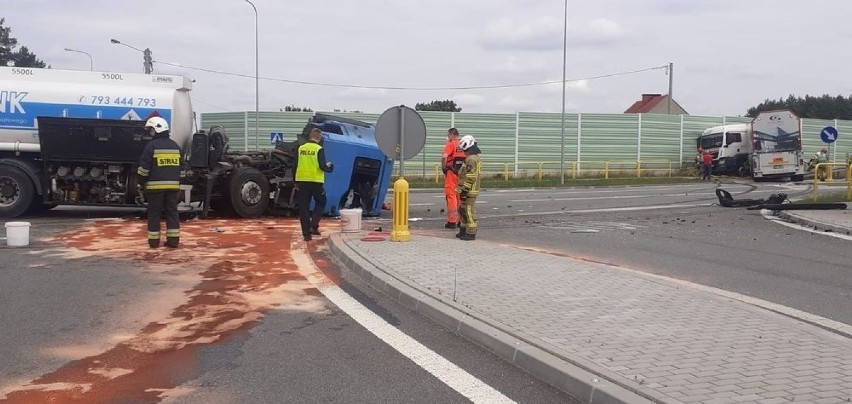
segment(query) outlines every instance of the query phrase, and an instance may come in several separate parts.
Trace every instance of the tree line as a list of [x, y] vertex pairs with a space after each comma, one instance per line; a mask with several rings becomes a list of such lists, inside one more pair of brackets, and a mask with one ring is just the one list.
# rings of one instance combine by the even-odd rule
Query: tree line
[[16, 37], [11, 36], [11, 28], [5, 26], [5, 18], [0, 18], [0, 65], [5, 66], [30, 67], [44, 68], [49, 67], [25, 46], [21, 46], [17, 51], [18, 41]]
[[852, 120], [852, 95], [845, 97], [839, 95], [833, 96], [827, 94], [820, 96], [813, 96], [807, 95], [803, 97], [799, 97], [791, 95], [784, 99], [772, 100], [768, 99], [756, 106], [748, 109], [747, 116], [752, 117], [756, 117], [760, 112], [781, 109], [789, 109], [793, 111], [801, 118], [830, 119], [835, 119]]

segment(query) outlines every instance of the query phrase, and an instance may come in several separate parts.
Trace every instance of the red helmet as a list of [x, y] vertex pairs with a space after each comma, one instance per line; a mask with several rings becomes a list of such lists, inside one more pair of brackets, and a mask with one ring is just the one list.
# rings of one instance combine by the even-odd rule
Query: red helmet
[[827, 154], [828, 150], [826, 148], [822, 148], [820, 151], [821, 153], [826, 154]]
[[704, 152], [703, 148], [700, 147], [696, 150], [700, 153], [703, 153]]

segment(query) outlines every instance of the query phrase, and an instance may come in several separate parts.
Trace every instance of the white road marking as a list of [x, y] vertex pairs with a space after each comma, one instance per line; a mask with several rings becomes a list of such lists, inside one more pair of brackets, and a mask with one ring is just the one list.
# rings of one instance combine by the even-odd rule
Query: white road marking
[[465, 397], [475, 403], [513, 403], [514, 401], [407, 335], [391, 325], [350, 296], [336, 285], [330, 282], [318, 270], [303, 248], [298, 247], [303, 244], [299, 242], [291, 245], [292, 257], [302, 273], [327, 298], [353, 319], [383, 341]]
[[820, 231], [794, 223], [787, 222], [782, 219], [771, 216], [770, 211], [762, 208], [761, 212], [766, 219], [774, 222], [781, 225], [815, 234], [818, 234], [850, 241], [852, 241], [852, 236], [833, 232]]

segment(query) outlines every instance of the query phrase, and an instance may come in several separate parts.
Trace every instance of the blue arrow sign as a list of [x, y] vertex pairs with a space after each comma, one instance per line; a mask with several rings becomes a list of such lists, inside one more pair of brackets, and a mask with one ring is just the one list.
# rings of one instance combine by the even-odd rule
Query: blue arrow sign
[[270, 132], [270, 144], [275, 145], [277, 141], [283, 141], [283, 132]]
[[836, 141], [838, 136], [838, 132], [836, 128], [832, 126], [824, 127], [820, 133], [821, 140], [825, 143], [829, 143], [828, 144], [832, 143]]

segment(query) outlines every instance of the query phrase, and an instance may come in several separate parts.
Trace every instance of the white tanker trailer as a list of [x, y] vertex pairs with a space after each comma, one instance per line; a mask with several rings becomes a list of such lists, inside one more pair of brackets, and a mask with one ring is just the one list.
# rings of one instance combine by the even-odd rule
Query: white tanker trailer
[[[293, 170], [296, 149], [303, 139], [278, 143], [273, 150], [245, 151], [228, 151], [228, 138], [221, 127], [193, 133], [193, 115], [189, 93], [192, 84], [187, 78], [177, 76], [10, 67], [0, 67], [0, 217], [14, 217], [62, 205], [107, 206], [144, 206], [144, 196], [137, 185], [136, 169], [143, 149], [151, 137], [144, 129], [144, 120], [157, 114], [170, 123], [171, 136], [187, 154], [188, 178], [184, 181], [186, 202], [202, 202], [205, 217], [209, 206], [244, 217], [254, 217], [280, 209], [290, 212], [295, 208]], [[334, 156], [335, 171], [327, 177], [327, 191], [330, 196], [324, 211], [333, 215], [342, 207], [363, 207], [366, 214], [379, 215], [389, 181], [393, 163], [381, 154], [373, 136], [374, 125], [317, 114], [306, 124], [305, 133], [313, 128], [321, 128]], [[361, 190], [366, 206], [343, 206], [350, 189]]]

